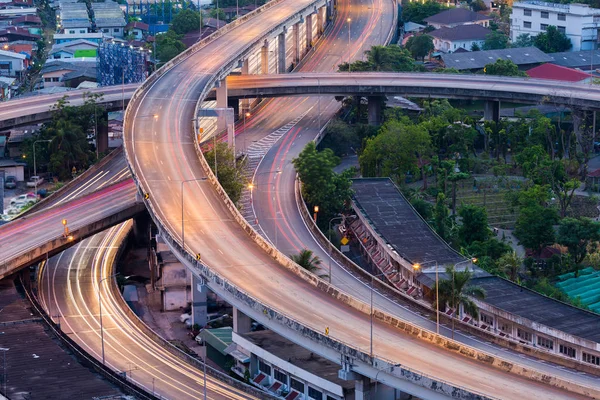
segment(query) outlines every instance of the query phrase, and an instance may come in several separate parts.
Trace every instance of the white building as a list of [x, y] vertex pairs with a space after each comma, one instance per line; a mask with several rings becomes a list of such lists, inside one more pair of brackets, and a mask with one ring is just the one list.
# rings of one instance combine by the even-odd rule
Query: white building
[[572, 51], [597, 49], [598, 31], [600, 24], [600, 9], [596, 9], [584, 4], [568, 4], [550, 3], [538, 1], [527, 1], [525, 2], [514, 2], [511, 17], [511, 40], [515, 41], [520, 34], [527, 34], [534, 36], [544, 31], [551, 25], [555, 26], [569, 38], [573, 46]]
[[4, 50], [0, 50], [0, 75], [6, 76], [10, 76], [14, 77], [20, 75], [27, 67], [27, 56], [23, 54]]
[[447, 53], [452, 53], [461, 48], [470, 51], [473, 45], [475, 44], [480, 48], [483, 46], [486, 36], [492, 31], [478, 24], [470, 24], [448, 28], [437, 29], [427, 34], [433, 37], [433, 42], [435, 51]]

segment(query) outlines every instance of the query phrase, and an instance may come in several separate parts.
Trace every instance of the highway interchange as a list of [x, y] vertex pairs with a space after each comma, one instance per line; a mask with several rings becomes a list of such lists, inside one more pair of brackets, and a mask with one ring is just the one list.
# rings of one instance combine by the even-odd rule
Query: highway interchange
[[[168, 228], [169, 234], [181, 241], [181, 182], [204, 177], [204, 173], [194, 149], [191, 128], [195, 102], [212, 75], [218, 72], [221, 64], [257, 37], [273, 23], [307, 4], [301, 1], [290, 4], [283, 2], [244, 24], [242, 29], [236, 28], [209, 43], [200, 51], [176, 65], [148, 88], [140, 100], [131, 105], [132, 118], [126, 121], [125, 133], [128, 157], [142, 190], [149, 193], [151, 207], [157, 219]], [[185, 190], [184, 209], [186, 249], [193, 254], [202, 252], [203, 263], [257, 299], [284, 314], [290, 315], [318, 332], [328, 326], [332, 337], [364, 350], [369, 348], [368, 335], [368, 317], [336, 302], [276, 263], [254, 243], [233, 219], [208, 181], [189, 181]], [[418, 371], [448, 380], [459, 386], [505, 398], [572, 398], [577, 397], [552, 387], [532, 382], [459, 357], [400, 334], [388, 326], [377, 324], [374, 344], [375, 352]], [[147, 118], [157, 113], [159, 118]], [[168, 98], [163, 95], [168, 92], [172, 93]]]
[[[278, 303], [275, 308], [302, 318], [305, 324], [320, 331], [327, 324], [335, 337], [364, 349], [368, 349], [368, 337], [353, 333], [369, 331], [366, 318], [328, 298], [277, 265], [254, 244], [231, 218], [207, 181], [188, 183], [185, 200], [186, 246], [192, 252], [201, 250], [203, 258], [207, 264], [266, 304]], [[212, 56], [202, 60], [188, 59], [158, 81], [138, 107], [144, 106], [135, 121], [134, 133], [144, 135], [135, 139], [135, 169], [140, 175], [144, 187], [148, 188], [153, 205], [170, 228], [170, 233], [177, 237], [181, 231], [180, 186], [182, 180], [200, 178], [204, 176], [193, 149], [189, 123], [194, 107], [185, 107], [197, 99], [197, 94], [210, 73], [219, 68], [219, 57], [228, 51], [235, 52], [235, 48], [214, 42], [207, 46]], [[271, 101], [263, 111], [249, 120], [245, 141], [249, 144], [299, 115], [307, 116], [266, 155], [256, 175], [257, 189], [254, 199], [255, 211], [262, 227], [272, 240], [276, 229], [280, 249], [287, 255], [305, 247], [315, 248], [324, 260], [328, 256], [315, 245], [314, 239], [302, 225], [293, 195], [293, 172], [288, 163], [338, 107], [331, 98], [305, 98], [300, 101], [296, 99], [280, 99]], [[378, 324], [375, 336], [375, 350], [427, 374], [441, 377], [463, 386], [505, 398], [524, 398], [543, 396], [547, 398], [577, 398], [556, 389], [524, 380], [437, 350], [413, 339], [404, 337], [388, 327]], [[363, 39], [361, 46], [353, 46], [350, 56], [354, 58], [376, 41], [377, 23], [363, 17], [365, 9], [372, 11], [372, 20], [377, 20], [384, 5], [381, 1], [373, 7], [364, 4], [351, 10], [340, 7], [338, 21], [332, 29], [331, 43], [324, 42], [302, 66], [301, 70], [331, 71], [339, 61], [348, 57], [342, 15], [353, 15], [353, 40]], [[368, 296], [368, 288], [334, 264], [333, 283], [363, 300]], [[408, 320], [424, 320], [383, 297], [377, 296], [376, 307]], [[122, 200], [106, 188], [102, 196], [104, 203], [93, 203], [107, 212]], [[572, 379], [589, 384], [594, 382], [588, 377], [554, 369], [550, 366], [532, 362], [537, 369], [549, 368], [552, 374], [564, 373]], [[250, 28], [246, 25], [243, 33], [232, 31], [241, 44], [262, 29], [258, 21]], [[84, 203], [80, 202], [58, 208], [52, 222], [43, 221], [60, 227], [60, 215]], [[133, 197], [133, 184], [124, 180], [119, 187], [129, 202]], [[31, 217], [28, 225], [18, 225], [26, 231], [40, 227], [42, 222]], [[69, 283], [74, 276], [58, 272], [57, 277]], [[500, 353], [505, 359], [508, 355], [482, 343], [486, 351]], [[275, 10], [283, 14], [302, 3]], [[1, 230], [0, 240], [14, 240], [6, 232]], [[170, 88], [173, 96], [168, 98], [160, 95]], [[87, 244], [74, 248], [81, 253]], [[157, 112], [160, 118], [147, 118]], [[89, 334], [92, 341], [95, 334], [91, 328]], [[80, 222], [85, 223], [83, 208]], [[465, 338], [472, 346], [476, 341]], [[93, 319], [93, 308], [87, 318]], [[55, 297], [51, 301], [66, 302]], [[260, 186], [273, 188], [263, 191]], [[518, 358], [522, 365], [527, 359]], [[92, 239], [102, 243], [101, 237]], [[411, 360], [404, 359], [410, 353]]]

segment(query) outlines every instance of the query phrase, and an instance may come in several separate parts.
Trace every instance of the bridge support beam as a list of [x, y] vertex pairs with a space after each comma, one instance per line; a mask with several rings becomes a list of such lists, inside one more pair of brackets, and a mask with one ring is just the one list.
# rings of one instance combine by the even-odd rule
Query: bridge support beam
[[135, 217], [133, 221], [133, 236], [135, 243], [141, 246], [148, 245], [150, 240], [150, 234], [151, 220], [148, 213], [144, 213]]
[[312, 46], [312, 39], [313, 41], [312, 32], [313, 34], [312, 26], [313, 28], [312, 14], [307, 16], [306, 17], [305, 21], [306, 41], [306, 51], [310, 50]]
[[293, 32], [294, 54], [293, 60], [294, 64], [294, 66], [297, 66], [300, 60], [300, 23], [295, 23], [292, 28]]
[[485, 101], [484, 106], [484, 120], [486, 121], [490, 121], [499, 122], [500, 116], [500, 101], [495, 101], [489, 100], [491, 101]]
[[278, 63], [278, 73], [283, 73], [287, 72], [286, 69], [286, 36], [287, 30], [284, 26], [283, 32], [278, 35], [278, 55], [277, 59]]
[[[239, 113], [235, 115], [242, 116], [247, 112], [249, 111], [250, 105], [250, 100], [248, 99], [242, 99], [239, 103]], [[245, 59], [242, 63], [241, 70], [241, 74], [244, 75], [248, 75], [249, 73], [249, 59]]]
[[264, 74], [269, 74], [269, 46], [267, 41], [266, 40], [261, 48], [261, 73]]
[[383, 97], [379, 96], [368, 96], [368, 121], [369, 125], [378, 125], [381, 123], [382, 111], [382, 105], [384, 101]]
[[[216, 87], [216, 96], [217, 108], [226, 108], [229, 106], [227, 86], [226, 79], [222, 79], [224, 80], [219, 81]], [[223, 131], [226, 127], [226, 121], [224, 117], [218, 116], [217, 123], [217, 128], [219, 132]]]
[[99, 153], [105, 153], [108, 149], [108, 112], [104, 109], [101, 114], [97, 116], [97, 120], [106, 121], [106, 124], [101, 124], [97, 129], [97, 145]]
[[243, 334], [251, 331], [252, 322], [251, 318], [241, 312], [238, 308], [234, 306], [233, 309], [233, 331], [239, 334]]
[[206, 326], [207, 322], [207, 296], [208, 288], [205, 283], [203, 279], [193, 274], [192, 277], [192, 324], [197, 324], [201, 327]]
[[317, 10], [317, 31], [319, 36], [323, 33], [324, 29], [324, 15], [325, 7], [322, 7]]
[[362, 376], [358, 376], [355, 382], [355, 400], [369, 400], [372, 398], [371, 394], [371, 390], [372, 386], [370, 378]]

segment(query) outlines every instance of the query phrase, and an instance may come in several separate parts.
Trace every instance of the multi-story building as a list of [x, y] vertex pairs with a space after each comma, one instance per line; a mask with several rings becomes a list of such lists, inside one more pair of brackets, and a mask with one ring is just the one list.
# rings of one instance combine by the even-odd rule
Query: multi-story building
[[584, 4], [566, 4], [552, 3], [532, 0], [523, 2], [514, 2], [511, 17], [511, 38], [514, 42], [520, 34], [527, 34], [534, 36], [544, 31], [551, 25], [555, 26], [571, 40], [573, 51], [596, 49], [600, 24], [600, 9], [596, 9]]

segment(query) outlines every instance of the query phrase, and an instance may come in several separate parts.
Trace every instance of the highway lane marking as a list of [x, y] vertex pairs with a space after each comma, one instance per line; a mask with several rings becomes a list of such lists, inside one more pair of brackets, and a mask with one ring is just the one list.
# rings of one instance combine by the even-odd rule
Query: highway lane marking
[[225, 254], [220, 250], [222, 249], [217, 248], [219, 249], [217, 249], [220, 254], [223, 255]]

